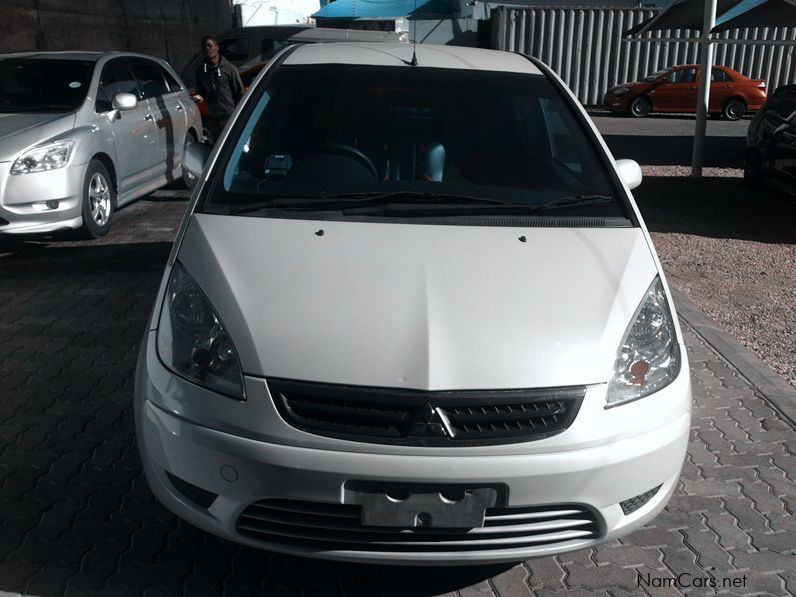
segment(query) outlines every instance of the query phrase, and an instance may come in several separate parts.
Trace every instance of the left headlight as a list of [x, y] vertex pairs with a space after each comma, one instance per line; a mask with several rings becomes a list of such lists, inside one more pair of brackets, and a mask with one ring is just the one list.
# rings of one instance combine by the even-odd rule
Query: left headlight
[[190, 381], [227, 396], [241, 400], [245, 399], [242, 371], [235, 346], [210, 302], [202, 291], [180, 263], [176, 262], [172, 270], [165, 297], [157, 333], [157, 347], [159, 356], [166, 366]]
[[679, 373], [681, 364], [680, 352], [673, 319], [660, 278], [657, 276], [645, 294], [627, 330], [617, 353], [612, 377], [609, 383], [606, 398], [607, 406], [611, 407], [647, 396], [663, 388], [673, 381]]
[[626, 87], [618, 87], [612, 90], [611, 89], [611, 93], [616, 96], [620, 96], [629, 93], [630, 90]]
[[74, 145], [74, 140], [66, 140], [48, 144], [29, 150], [16, 159], [11, 168], [11, 174], [21, 174], [46, 171], [62, 168], [67, 165]]

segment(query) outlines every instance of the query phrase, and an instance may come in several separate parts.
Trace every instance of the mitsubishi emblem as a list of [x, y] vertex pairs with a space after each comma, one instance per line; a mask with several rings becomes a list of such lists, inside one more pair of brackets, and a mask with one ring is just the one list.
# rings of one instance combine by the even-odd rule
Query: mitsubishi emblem
[[422, 415], [422, 421], [425, 425], [425, 431], [427, 435], [442, 437], [453, 437], [448, 423], [440, 412], [438, 408], [432, 406], [430, 402], [426, 402], [423, 408]]

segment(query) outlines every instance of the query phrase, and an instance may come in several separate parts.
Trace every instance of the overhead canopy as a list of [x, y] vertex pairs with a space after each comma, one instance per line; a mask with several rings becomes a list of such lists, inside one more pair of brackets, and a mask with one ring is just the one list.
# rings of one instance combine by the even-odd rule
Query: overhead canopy
[[796, 23], [796, 0], [745, 0], [735, 8], [740, 10], [730, 11], [717, 20], [717, 24], [710, 33], [716, 33], [738, 28], [771, 27], [780, 27], [791, 26]]
[[[675, 0], [675, 2], [658, 14], [626, 31], [624, 35], [638, 35], [649, 31], [673, 29], [686, 29], [698, 31], [702, 31], [705, 7], [704, 0]], [[716, 15], [723, 15], [744, 0], [717, 0]]]
[[364, 18], [390, 18], [426, 15], [452, 15], [452, 4], [446, 0], [335, 0], [326, 4], [317, 12], [312, 15], [313, 18], [339, 18], [343, 19]]

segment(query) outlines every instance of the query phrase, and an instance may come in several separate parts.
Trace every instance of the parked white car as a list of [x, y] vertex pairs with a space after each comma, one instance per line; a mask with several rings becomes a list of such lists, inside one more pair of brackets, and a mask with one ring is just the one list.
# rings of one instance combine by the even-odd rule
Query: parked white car
[[636, 162], [614, 161], [597, 131], [573, 96], [546, 66], [522, 55], [468, 48], [374, 44], [291, 47], [275, 57], [252, 88], [209, 158], [202, 145], [189, 148], [185, 167], [202, 176], [165, 272], [139, 356], [135, 392], [137, 436], [146, 477], [157, 498], [174, 513], [204, 530], [243, 544], [314, 557], [365, 562], [455, 564], [509, 561], [585, 548], [626, 535], [660, 513], [677, 485], [689, 435], [691, 394], [686, 353], [663, 272], [629, 189], [642, 181]]
[[[199, 111], [180, 80], [166, 61], [143, 55], [114, 52], [41, 52], [0, 56], [0, 234], [42, 234], [79, 228], [86, 238], [97, 238], [109, 232], [115, 209], [181, 177], [184, 147], [197, 140], [202, 129]], [[189, 185], [196, 181], [187, 175]]]

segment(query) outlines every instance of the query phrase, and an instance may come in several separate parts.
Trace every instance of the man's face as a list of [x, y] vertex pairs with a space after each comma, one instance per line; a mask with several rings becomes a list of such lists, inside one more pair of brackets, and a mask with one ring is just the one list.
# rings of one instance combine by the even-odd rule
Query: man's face
[[217, 59], [219, 52], [219, 47], [214, 40], [209, 40], [203, 45], [203, 49], [207, 58], [214, 61]]

